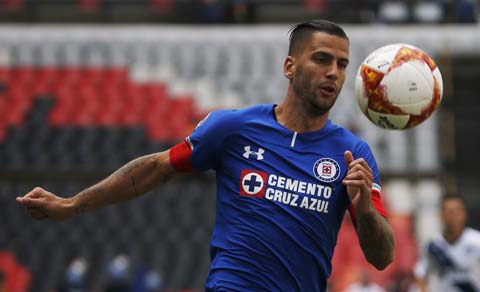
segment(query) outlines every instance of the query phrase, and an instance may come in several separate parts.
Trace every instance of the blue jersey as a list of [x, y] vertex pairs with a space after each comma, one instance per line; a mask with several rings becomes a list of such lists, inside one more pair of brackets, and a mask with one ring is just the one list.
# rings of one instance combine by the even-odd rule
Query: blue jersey
[[206, 291], [325, 291], [327, 279], [331, 272], [331, 261], [339, 229], [350, 201], [342, 181], [348, 170], [344, 160], [344, 152], [349, 149], [355, 158], [364, 158], [373, 170], [376, 208], [383, 214], [379, 196], [379, 175], [375, 160], [367, 143], [355, 136], [347, 130], [328, 121], [321, 130], [305, 133], [296, 133], [279, 124], [275, 118], [274, 105], [259, 105], [241, 110], [222, 110], [211, 113], [201, 122], [182, 146], [173, 147], [170, 155], [173, 166], [177, 169], [202, 171], [212, 169], [216, 171], [217, 192], [216, 221], [211, 242], [211, 267], [206, 283]]

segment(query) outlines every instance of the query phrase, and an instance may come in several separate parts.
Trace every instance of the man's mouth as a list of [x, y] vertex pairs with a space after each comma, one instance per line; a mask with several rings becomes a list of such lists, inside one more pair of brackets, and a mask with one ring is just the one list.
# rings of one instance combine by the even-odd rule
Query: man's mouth
[[326, 84], [321, 86], [320, 87], [320, 88], [324, 94], [329, 95], [334, 95], [336, 92], [336, 87], [334, 85]]

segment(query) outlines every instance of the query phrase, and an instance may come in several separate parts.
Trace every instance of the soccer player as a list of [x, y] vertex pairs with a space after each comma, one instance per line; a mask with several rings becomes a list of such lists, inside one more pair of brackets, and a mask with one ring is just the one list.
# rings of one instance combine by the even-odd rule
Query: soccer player
[[22, 197], [17, 197], [17, 202], [25, 206], [34, 219], [65, 219], [89, 210], [139, 196], [178, 172], [196, 172], [212, 169], [216, 171], [217, 189], [216, 221], [211, 242], [211, 267], [206, 283], [206, 291], [325, 291], [327, 279], [331, 272], [331, 260], [344, 213], [348, 209], [354, 218], [361, 247], [368, 261], [380, 270], [392, 263], [394, 246], [394, 236], [382, 205], [379, 172], [373, 155], [367, 143], [328, 119], [329, 110], [334, 104], [345, 80], [349, 57], [349, 41], [343, 29], [336, 24], [325, 20], [317, 20], [296, 25], [291, 31], [289, 53], [284, 62], [283, 73], [289, 83], [284, 101], [280, 105], [264, 104], [238, 110], [219, 110], [208, 115], [184, 141], [168, 150], [138, 158], [130, 162], [99, 183], [69, 198], [62, 198], [38, 187]]
[[465, 226], [466, 218], [466, 213], [464, 201], [461, 197], [452, 195], [446, 195], [441, 199], [440, 208], [440, 215], [443, 226], [443, 232], [427, 242], [422, 250], [420, 260], [416, 265], [414, 271], [415, 275], [418, 279], [419, 287], [422, 292], [430, 291], [441, 292], [480, 292], [480, 232]]

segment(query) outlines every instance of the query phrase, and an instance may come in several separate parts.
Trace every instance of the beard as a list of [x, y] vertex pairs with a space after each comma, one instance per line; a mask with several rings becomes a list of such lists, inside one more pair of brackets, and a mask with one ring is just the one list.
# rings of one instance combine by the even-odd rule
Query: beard
[[331, 98], [322, 97], [319, 92], [320, 88], [320, 84], [313, 84], [311, 80], [313, 79], [311, 75], [304, 72], [301, 68], [297, 67], [295, 73], [295, 79], [293, 82], [293, 90], [297, 97], [301, 100], [305, 107], [308, 112], [315, 116], [320, 116], [328, 113], [335, 103], [338, 96], [340, 89], [335, 97]]

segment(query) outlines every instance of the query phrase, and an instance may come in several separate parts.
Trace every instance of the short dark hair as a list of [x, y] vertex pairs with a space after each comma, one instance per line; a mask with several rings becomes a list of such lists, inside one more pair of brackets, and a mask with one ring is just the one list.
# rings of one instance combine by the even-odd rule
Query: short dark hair
[[291, 55], [296, 53], [302, 49], [305, 42], [310, 37], [313, 32], [323, 32], [331, 35], [338, 36], [344, 38], [348, 40], [348, 37], [343, 29], [337, 24], [333, 22], [327, 20], [321, 19], [317, 19], [297, 24], [292, 27], [289, 31], [290, 35], [289, 39], [290, 41], [289, 50], [288, 54]]

